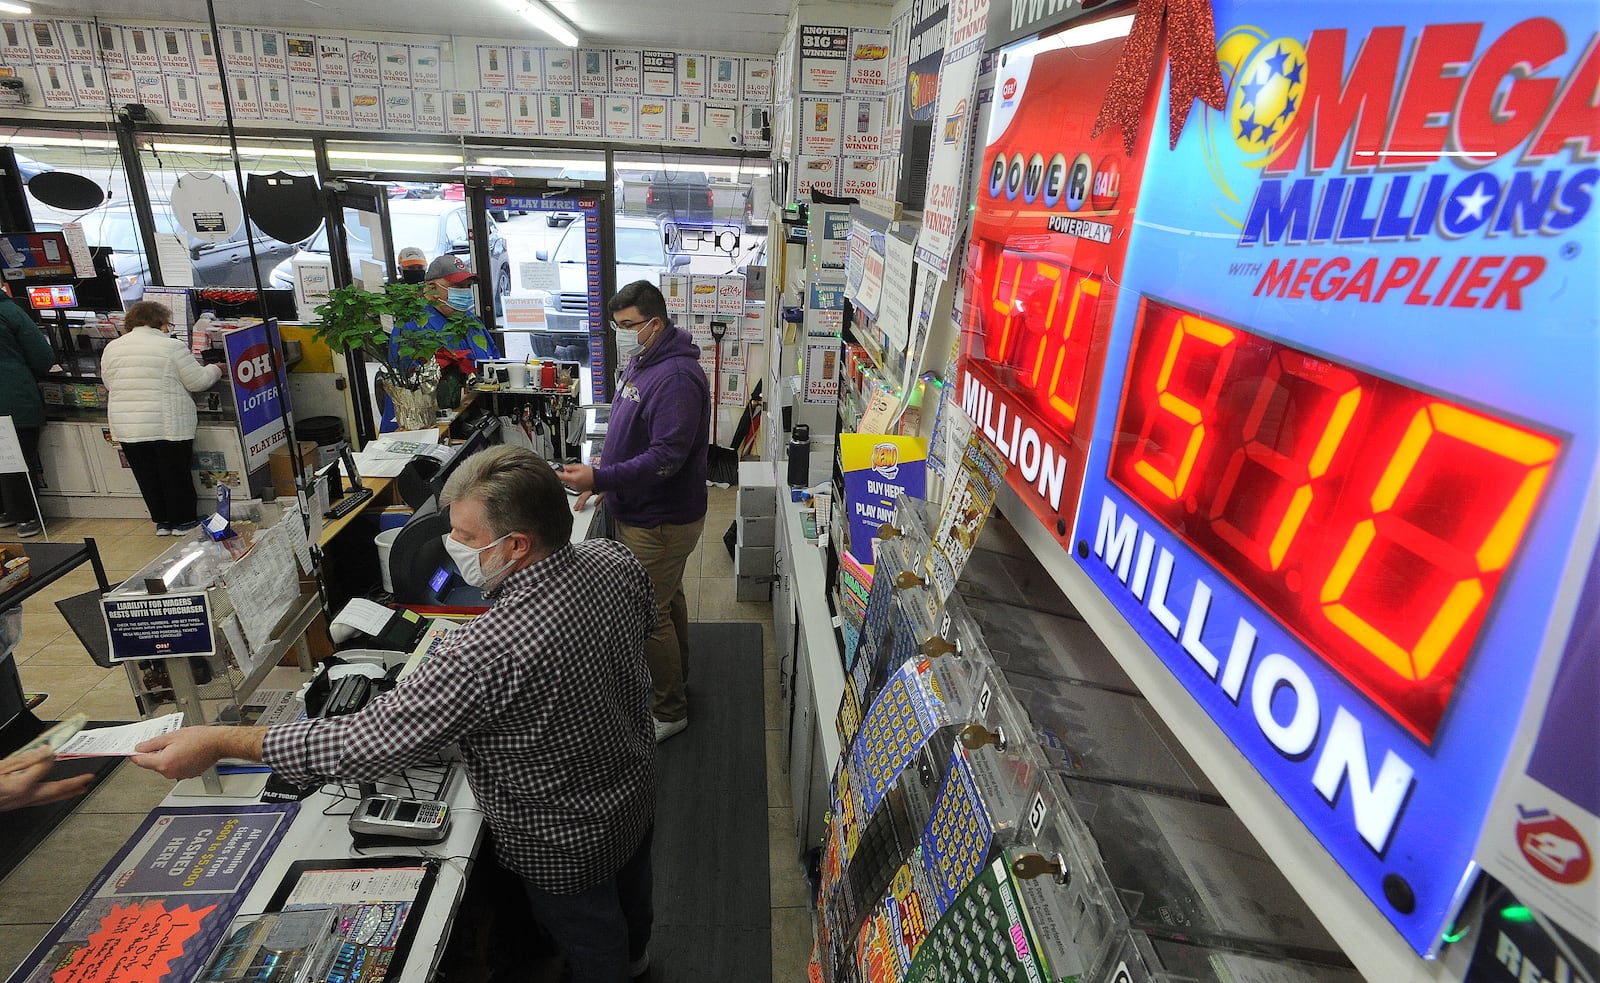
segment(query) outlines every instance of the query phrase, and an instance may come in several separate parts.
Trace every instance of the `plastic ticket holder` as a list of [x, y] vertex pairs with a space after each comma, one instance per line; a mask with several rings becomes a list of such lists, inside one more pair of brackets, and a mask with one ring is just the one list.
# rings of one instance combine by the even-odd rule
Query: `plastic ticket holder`
[[1128, 924], [1114, 895], [1114, 888], [1088, 848], [1087, 834], [1056, 782], [1047, 777], [1034, 788], [1019, 836], [996, 860], [1004, 865], [1028, 935], [1028, 947], [1042, 963], [1049, 980], [1112, 980], [1110, 975], [1092, 971], [1107, 964], [1128, 936]]
[[967, 707], [966, 723], [958, 733], [959, 744], [967, 757], [998, 841], [1004, 843], [1031, 842], [1034, 834], [1028, 827], [1027, 816], [1043, 777], [1045, 765], [1036, 745], [1026, 716], [1011, 697], [999, 675], [991, 669], [986, 669], [973, 680], [977, 692]]
[[1207, 802], [1057, 776], [1089, 835], [1095, 858], [1104, 867], [1131, 926], [1165, 937], [1337, 966], [1350, 965], [1342, 951], [1229, 808]]
[[[1082, 620], [1076, 609], [1066, 598], [1061, 589], [1028, 552], [1020, 555], [979, 546], [972, 551], [957, 580], [956, 591], [978, 600], [1000, 602]], [[988, 526], [980, 539], [981, 545], [988, 534]]]
[[893, 525], [918, 542], [922, 548], [919, 552], [925, 555], [937, 522], [937, 517], [935, 505], [926, 500], [901, 493], [896, 495], [891, 520]]
[[1029, 735], [1050, 767], [1068, 776], [1118, 784], [1221, 803], [1222, 797], [1144, 698], [1063, 680], [1017, 675], [1006, 677], [1006, 689], [1032, 730]]
[[969, 615], [990, 651], [993, 660], [1009, 679], [1021, 676], [1072, 680], [1106, 689], [1137, 695], [1138, 691], [1115, 658], [1089, 626], [1083, 622], [1040, 611], [992, 601], [974, 600], [970, 603], [953, 594], [954, 603], [947, 601], [947, 607], [959, 606]]
[[1134, 983], [1232, 983], [1239, 980], [1270, 980], [1276, 983], [1361, 983], [1363, 978], [1353, 969], [1239, 951], [1198, 943], [1169, 939], [1139, 930], [1128, 930], [1107, 955], [1105, 969], [1097, 978]]

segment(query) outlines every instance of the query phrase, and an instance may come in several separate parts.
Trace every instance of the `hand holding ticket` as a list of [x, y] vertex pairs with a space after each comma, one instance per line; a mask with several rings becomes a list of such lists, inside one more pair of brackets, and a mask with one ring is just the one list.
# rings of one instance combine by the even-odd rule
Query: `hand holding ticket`
[[125, 757], [134, 754], [136, 746], [146, 740], [178, 730], [184, 725], [182, 712], [175, 712], [164, 716], [123, 725], [78, 731], [56, 749], [56, 758], [61, 759], [114, 756]]

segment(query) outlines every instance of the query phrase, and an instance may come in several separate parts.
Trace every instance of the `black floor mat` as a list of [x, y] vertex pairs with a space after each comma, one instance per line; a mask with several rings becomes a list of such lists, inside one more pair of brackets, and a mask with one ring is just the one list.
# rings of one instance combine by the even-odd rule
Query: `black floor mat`
[[656, 918], [651, 946], [653, 980], [738, 980], [742, 983], [768, 983], [772, 969], [764, 732], [762, 627], [752, 623], [698, 623], [691, 625], [690, 726], [658, 747], [658, 798], [653, 858]]

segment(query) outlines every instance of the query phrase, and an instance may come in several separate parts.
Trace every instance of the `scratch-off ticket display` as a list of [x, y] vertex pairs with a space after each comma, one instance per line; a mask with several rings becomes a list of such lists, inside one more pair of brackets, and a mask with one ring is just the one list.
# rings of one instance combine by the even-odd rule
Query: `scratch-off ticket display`
[[935, 699], [922, 683], [929, 666], [926, 658], [908, 663], [897, 670], [866, 715], [851, 756], [851, 767], [860, 795], [861, 816], [870, 816], [886, 789], [941, 722]]
[[947, 779], [937, 799], [922, 841], [922, 849], [932, 893], [930, 899], [936, 914], [942, 915], [965, 885], [981, 868], [988, 856], [992, 839], [993, 827], [979, 792], [965, 750], [954, 748]]
[[971, 879], [939, 918], [917, 952], [904, 978], [908, 983], [948, 983], [952, 981], [995, 983], [1039, 983], [1052, 978], [1043, 962], [1002, 855]]

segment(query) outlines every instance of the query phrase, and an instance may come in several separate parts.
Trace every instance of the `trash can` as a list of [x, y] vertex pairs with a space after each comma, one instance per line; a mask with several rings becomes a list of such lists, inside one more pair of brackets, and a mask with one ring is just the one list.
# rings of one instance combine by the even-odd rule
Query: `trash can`
[[295, 423], [296, 439], [316, 443], [318, 450], [318, 467], [324, 467], [338, 458], [345, 441], [344, 423], [339, 417], [330, 415], [309, 417]]
[[383, 590], [392, 594], [394, 590], [390, 565], [390, 555], [393, 546], [404, 526], [398, 526], [393, 528], [384, 530], [378, 533], [374, 540], [376, 546]]

